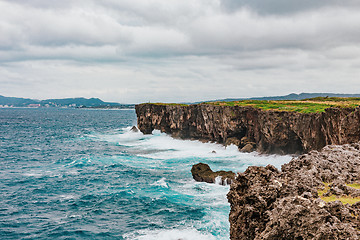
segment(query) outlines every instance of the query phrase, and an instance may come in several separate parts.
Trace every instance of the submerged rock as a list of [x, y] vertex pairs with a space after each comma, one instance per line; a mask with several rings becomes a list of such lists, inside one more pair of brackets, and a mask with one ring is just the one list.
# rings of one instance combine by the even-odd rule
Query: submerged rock
[[135, 126], [134, 126], [129, 130], [132, 132], [139, 132], [138, 128]]
[[191, 172], [194, 179], [195, 180], [201, 182], [214, 183], [218, 183], [222, 185], [231, 184], [235, 177], [235, 173], [234, 173], [230, 171], [221, 171], [213, 172], [210, 167], [206, 164], [202, 163], [199, 163], [192, 166]]
[[291, 239], [360, 239], [360, 202], [350, 205], [337, 201], [324, 199], [325, 196], [340, 197], [351, 200], [359, 194], [359, 190], [351, 187], [350, 183], [360, 183], [360, 143], [340, 146], [327, 146], [321, 152], [314, 151], [301, 156], [282, 166], [282, 171], [277, 170], [274, 166], [269, 165], [265, 167], [249, 167], [245, 172], [238, 175], [231, 187], [228, 197], [231, 208], [229, 219], [230, 223], [230, 239], [255, 240]]

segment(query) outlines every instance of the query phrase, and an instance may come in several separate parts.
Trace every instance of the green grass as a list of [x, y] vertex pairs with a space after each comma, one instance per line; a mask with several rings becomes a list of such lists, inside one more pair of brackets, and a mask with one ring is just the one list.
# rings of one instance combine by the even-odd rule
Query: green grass
[[326, 202], [340, 201], [344, 204], [349, 204], [351, 205], [356, 203], [360, 201], [360, 198], [358, 197], [341, 196], [338, 196], [332, 195], [328, 197], [321, 197], [322, 200]]
[[[356, 203], [360, 201], [360, 197], [342, 196], [331, 195], [329, 196], [322, 196], [331, 188], [329, 187], [330, 183], [324, 183], [324, 185], [325, 185], [323, 189], [318, 189], [318, 194], [321, 199], [326, 202], [340, 201], [344, 204], [349, 204], [351, 205]], [[352, 183], [354, 184], [346, 184], [347, 186], [352, 187], [358, 189], [360, 189], [360, 184], [356, 183]]]
[[330, 189], [329, 184], [331, 183], [324, 183], [325, 186], [324, 189], [318, 189], [318, 194], [321, 198], [323, 195], [324, 194]]
[[[323, 97], [319, 97], [315, 98], [300, 100], [281, 100], [277, 101], [255, 100], [244, 100], [240, 101], [220, 102], [221, 101], [213, 102], [206, 102], [201, 104], [208, 104], [220, 106], [248, 106], [260, 109], [267, 111], [269, 110], [282, 111], [297, 112], [302, 113], [315, 113], [324, 112], [327, 108], [331, 107], [346, 108], [355, 108], [360, 105], [360, 98], [343, 98], [329, 97], [331, 98]], [[157, 105], [180, 106], [189, 106], [189, 104], [173, 103], [147, 103], [150, 104]]]
[[360, 105], [360, 98], [315, 98], [295, 101], [291, 100], [272, 101], [260, 100], [247, 100], [227, 102], [210, 102], [206, 104], [209, 104], [223, 106], [250, 106], [255, 108], [259, 108], [266, 111], [267, 110], [288, 111], [304, 113], [311, 113], [324, 112], [326, 108], [332, 107], [347, 108], [354, 108]]
[[350, 184], [346, 184], [346, 186], [351, 187], [356, 189], [360, 189], [360, 184], [358, 183], [354, 183]]

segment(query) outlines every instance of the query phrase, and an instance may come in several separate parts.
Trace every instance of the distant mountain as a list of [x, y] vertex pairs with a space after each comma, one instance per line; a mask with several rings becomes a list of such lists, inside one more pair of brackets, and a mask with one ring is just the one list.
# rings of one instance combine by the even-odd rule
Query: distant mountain
[[89, 98], [91, 99], [83, 98], [75, 98], [55, 99], [37, 100], [24, 98], [6, 97], [0, 95], [0, 104], [3, 108], [4, 106], [15, 107], [72, 107], [77, 108], [75, 107], [106, 108], [131, 108], [135, 106], [131, 104], [122, 104], [111, 102], [105, 102], [98, 98]]
[[[243, 98], [231, 98], [216, 100], [212, 100], [215, 101], [230, 101], [249, 100], [301, 100], [310, 98], [321, 97], [327, 97], [325, 96], [332, 97], [360, 97], [360, 94], [346, 94], [326, 93], [302, 93], [298, 94], [293, 93], [283, 96], [275, 96], [263, 97]], [[213, 102], [211, 101], [206, 101], [209, 102]]]

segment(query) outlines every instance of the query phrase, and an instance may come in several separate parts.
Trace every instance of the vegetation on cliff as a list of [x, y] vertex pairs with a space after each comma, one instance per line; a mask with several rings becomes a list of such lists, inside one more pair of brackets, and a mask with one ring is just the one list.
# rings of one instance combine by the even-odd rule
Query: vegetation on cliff
[[360, 202], [359, 189], [360, 191], [360, 184], [356, 183], [347, 184], [343, 184], [341, 187], [347, 189], [346, 193], [345, 195], [343, 190], [342, 194], [339, 194], [339, 190], [334, 190], [333, 188], [339, 187], [335, 184], [331, 183], [323, 183], [324, 185], [325, 186], [318, 190], [318, 195], [323, 201], [328, 202], [339, 201], [343, 203], [344, 204], [354, 204], [358, 202]]
[[347, 108], [355, 108], [360, 105], [360, 98], [343, 98], [333, 97], [329, 98], [325, 97], [319, 97], [315, 98], [300, 100], [283, 100], [279, 101], [275, 100], [274, 101], [260, 100], [248, 100], [225, 102], [210, 102], [206, 104], [210, 104], [224, 106], [249, 106], [260, 109], [265, 110], [290, 111], [298, 112], [303, 113], [309, 113], [324, 112], [328, 108], [332, 107]]
[[[199, 104], [206, 104], [220, 106], [234, 106], [253, 107], [259, 109], [265, 110], [287, 111], [291, 112], [308, 113], [312, 113], [325, 112], [325, 109], [332, 107], [335, 108], [355, 108], [360, 105], [360, 98], [356, 98], [324, 97], [317, 97], [315, 98], [306, 99], [300, 100], [247, 100], [229, 101], [225, 101], [205, 102]], [[149, 104], [165, 106], [190, 106], [190, 104], [178, 103], [149, 103]]]

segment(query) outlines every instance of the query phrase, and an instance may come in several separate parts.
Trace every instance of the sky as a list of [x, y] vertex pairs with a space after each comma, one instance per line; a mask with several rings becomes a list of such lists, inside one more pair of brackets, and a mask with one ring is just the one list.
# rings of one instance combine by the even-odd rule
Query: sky
[[0, 0], [0, 95], [33, 98], [38, 99], [76, 97], [98, 97], [103, 100], [125, 103], [156, 102], [185, 102], [229, 98], [285, 95], [290, 93], [313, 92], [360, 93], [360, 0], [194, 0], [190, 1], [178, 0], [41, 0]]

